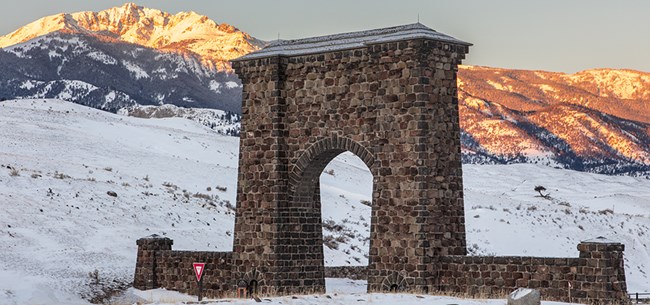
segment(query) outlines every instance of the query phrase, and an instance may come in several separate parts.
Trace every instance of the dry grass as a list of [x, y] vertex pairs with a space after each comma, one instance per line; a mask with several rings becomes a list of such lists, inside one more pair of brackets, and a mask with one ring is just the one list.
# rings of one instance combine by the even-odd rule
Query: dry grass
[[11, 168], [9, 175], [13, 177], [18, 176], [20, 176], [20, 174], [19, 170], [15, 169], [16, 168]]

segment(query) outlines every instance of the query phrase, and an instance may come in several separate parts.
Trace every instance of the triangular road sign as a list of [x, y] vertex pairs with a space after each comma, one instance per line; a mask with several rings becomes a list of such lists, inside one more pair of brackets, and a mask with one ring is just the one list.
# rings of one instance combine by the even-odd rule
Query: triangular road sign
[[197, 281], [201, 281], [201, 278], [204, 270], [205, 264], [206, 263], [193, 263], [193, 267], [197, 280]]

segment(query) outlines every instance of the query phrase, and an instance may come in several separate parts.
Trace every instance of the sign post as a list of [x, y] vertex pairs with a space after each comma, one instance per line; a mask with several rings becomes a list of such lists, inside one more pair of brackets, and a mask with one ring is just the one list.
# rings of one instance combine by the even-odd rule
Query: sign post
[[196, 277], [198, 284], [198, 301], [200, 302], [202, 299], [202, 275], [205, 267], [205, 263], [193, 263], [193, 267]]

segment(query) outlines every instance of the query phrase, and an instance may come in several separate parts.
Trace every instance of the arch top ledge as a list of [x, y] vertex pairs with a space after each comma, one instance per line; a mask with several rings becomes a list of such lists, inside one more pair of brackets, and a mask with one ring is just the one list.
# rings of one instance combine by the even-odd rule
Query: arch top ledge
[[307, 55], [362, 48], [369, 45], [419, 39], [431, 40], [458, 46], [457, 50], [461, 50], [464, 54], [468, 53], [468, 49], [472, 44], [434, 30], [418, 22], [418, 23], [404, 25], [378, 29], [322, 36], [292, 40], [277, 40], [273, 41], [267, 46], [262, 49], [232, 60], [234, 64], [244, 61], [266, 58], [274, 58]]

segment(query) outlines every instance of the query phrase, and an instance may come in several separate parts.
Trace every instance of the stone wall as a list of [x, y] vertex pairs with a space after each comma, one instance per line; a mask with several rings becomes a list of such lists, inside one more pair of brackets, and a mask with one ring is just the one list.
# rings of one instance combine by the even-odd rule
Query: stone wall
[[346, 278], [356, 280], [367, 280], [368, 270], [367, 266], [329, 266], [325, 268], [325, 278]]
[[486, 297], [505, 297], [514, 290], [521, 287], [539, 289], [544, 300], [550, 300], [593, 304], [618, 302], [627, 299], [625, 275], [622, 256], [624, 245], [617, 243], [584, 242], [578, 245], [580, 256], [576, 258], [499, 257], [441, 256], [437, 265], [438, 273], [433, 280], [434, 290]]
[[145, 290], [150, 289], [163, 288], [196, 295], [198, 291], [198, 285], [192, 263], [205, 263], [202, 279], [203, 285], [203, 295], [207, 297], [233, 297], [237, 281], [230, 276], [233, 264], [233, 252], [172, 251], [171, 247], [173, 243], [172, 239], [155, 236], [151, 236], [137, 241], [138, 251], [134, 281], [134, 288]]
[[[441, 256], [430, 266], [434, 271], [424, 287], [417, 289], [412, 278], [403, 272], [394, 274], [382, 284], [388, 290], [435, 293], [440, 292], [487, 298], [504, 298], [507, 294], [520, 287], [539, 289], [544, 300], [596, 304], [624, 302], [627, 298], [625, 274], [623, 262], [624, 245], [601, 239], [583, 242], [578, 245], [579, 258], [564, 258], [465, 256], [459, 255]], [[134, 287], [140, 289], [164, 288], [197, 295], [197, 285], [192, 265], [195, 261], [206, 263], [203, 278], [204, 295], [208, 297], [234, 297], [238, 288], [251, 289], [250, 284], [254, 281], [261, 289], [254, 293], [273, 294], [273, 291], [261, 291], [265, 281], [257, 271], [250, 272], [241, 277], [233, 276], [231, 271], [236, 265], [234, 257], [237, 254], [230, 252], [205, 252], [175, 251], [171, 250], [172, 240], [157, 236], [151, 236], [139, 240]], [[368, 275], [368, 268], [364, 266], [324, 267], [324, 277], [366, 279]]]
[[186, 251], [157, 251], [156, 274], [159, 287], [195, 295], [198, 294], [198, 284], [193, 267], [193, 263], [205, 263], [204, 271], [202, 275], [203, 289], [203, 295], [207, 297], [233, 297], [236, 284], [236, 280], [231, 277], [232, 263], [233, 252], [208, 252]]

